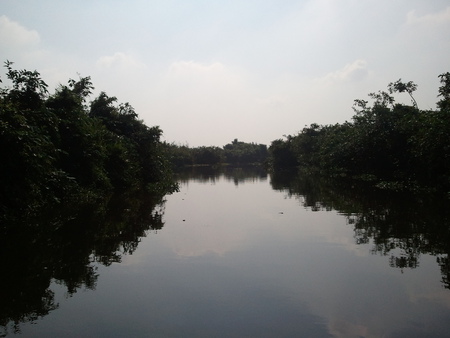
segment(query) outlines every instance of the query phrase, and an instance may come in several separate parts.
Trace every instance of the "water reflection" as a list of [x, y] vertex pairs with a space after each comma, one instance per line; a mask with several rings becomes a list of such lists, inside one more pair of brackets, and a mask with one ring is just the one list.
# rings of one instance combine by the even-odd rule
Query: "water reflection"
[[95, 289], [98, 280], [97, 263], [108, 266], [115, 262], [121, 262], [122, 255], [134, 253], [140, 240], [148, 231], [162, 228], [163, 205], [156, 206], [149, 196], [115, 196], [95, 205], [80, 207], [74, 210], [74, 206], [66, 210], [52, 210], [46, 215], [42, 215], [38, 218], [17, 220], [2, 224], [0, 242], [0, 264], [2, 275], [0, 282], [0, 336], [6, 336], [7, 332], [20, 333], [22, 323], [33, 322], [45, 316], [59, 307], [53, 291], [49, 288], [52, 281], [66, 287], [66, 294], [69, 298], [80, 289]]
[[221, 166], [216, 168], [208, 166], [186, 167], [178, 172], [178, 179], [180, 183], [188, 183], [190, 180], [205, 183], [215, 183], [218, 179], [223, 177], [227, 182], [232, 181], [237, 186], [241, 183], [248, 182], [263, 181], [267, 180], [268, 174], [264, 168], [259, 166], [242, 166], [238, 167], [232, 166]]
[[284, 172], [279, 172], [272, 175], [271, 185], [276, 190], [284, 191], [288, 196], [298, 198], [303, 206], [309, 208], [313, 211], [326, 210], [336, 210], [346, 218], [348, 223], [354, 229], [354, 239], [357, 244], [368, 244], [372, 246], [371, 253], [389, 257], [389, 266], [400, 269], [411, 269], [420, 267], [420, 255], [427, 254], [434, 255], [442, 273], [442, 283], [445, 288], [450, 289], [449, 279], [450, 275], [449, 255], [450, 251], [450, 201], [448, 196], [438, 196], [405, 194], [376, 190], [349, 182], [327, 180], [313, 175]]
[[[438, 265], [441, 270], [442, 286], [449, 288], [449, 212], [447, 199], [376, 192], [357, 186], [327, 181], [312, 176], [284, 173], [267, 174], [259, 168], [222, 168], [218, 171], [210, 168], [191, 168], [180, 174], [181, 192], [167, 197], [166, 203], [157, 207], [153, 201], [139, 198], [113, 198], [106, 203], [77, 210], [77, 214], [60, 212], [49, 218], [4, 226], [1, 240], [0, 325], [11, 333], [27, 330], [35, 337], [58, 336], [116, 336], [275, 337], [325, 337], [418, 336], [433, 333], [440, 337], [448, 334], [448, 316], [450, 312], [450, 294], [440, 287]], [[80, 292], [67, 302], [57, 295], [63, 287], [68, 297], [84, 289], [97, 289], [87, 296]], [[33, 327], [25, 323], [46, 317]], [[150, 232], [159, 234], [142, 240]]]

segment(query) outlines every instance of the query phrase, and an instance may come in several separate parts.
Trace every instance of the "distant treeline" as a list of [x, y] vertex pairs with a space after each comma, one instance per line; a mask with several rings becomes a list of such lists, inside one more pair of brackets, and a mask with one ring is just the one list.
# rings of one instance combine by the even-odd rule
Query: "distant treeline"
[[[300, 167], [315, 171], [326, 176], [354, 178], [370, 182], [378, 187], [399, 190], [427, 189], [449, 191], [450, 187], [450, 72], [439, 75], [441, 84], [438, 95], [437, 110], [420, 110], [413, 94], [417, 87], [412, 81], [406, 83], [399, 80], [388, 85], [388, 90], [369, 94], [372, 101], [371, 106], [367, 100], [355, 100], [353, 121], [341, 124], [327, 125], [311, 124], [296, 135], [290, 135], [282, 139], [274, 140], [269, 147], [271, 167], [277, 168]], [[395, 103], [393, 93], [404, 93], [410, 97], [411, 105]]]
[[176, 184], [172, 181], [170, 163], [166, 157], [160, 138], [162, 131], [157, 127], [147, 127], [128, 103], [117, 104], [117, 98], [108, 96], [103, 92], [88, 104], [87, 99], [92, 92], [93, 86], [89, 77], [69, 80], [67, 85], [60, 85], [53, 94], [48, 93], [47, 86], [37, 71], [19, 70], [13, 69], [12, 62], [5, 62], [7, 86], [0, 89], [0, 173], [2, 179], [2, 185], [0, 189], [0, 213], [3, 217], [11, 211], [22, 214], [32, 213], [47, 205], [54, 206], [74, 199], [89, 200], [114, 191], [145, 191], [161, 196], [176, 189]]
[[227, 144], [221, 148], [212, 146], [204, 146], [191, 148], [188, 146], [172, 144], [165, 144], [165, 148], [171, 162], [176, 169], [184, 166], [205, 165], [218, 165], [227, 164], [236, 165], [265, 164], [268, 157], [268, 151], [267, 146], [263, 144], [249, 143], [238, 141], [238, 139], [234, 139], [231, 143]]

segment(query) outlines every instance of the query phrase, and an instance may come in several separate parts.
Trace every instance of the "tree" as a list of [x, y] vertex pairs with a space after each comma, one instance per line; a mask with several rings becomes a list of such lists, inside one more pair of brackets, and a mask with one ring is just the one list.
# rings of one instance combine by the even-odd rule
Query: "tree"
[[4, 90], [4, 94], [3, 99], [8, 102], [15, 104], [17, 108], [24, 109], [36, 109], [42, 104], [48, 91], [47, 88], [47, 84], [41, 79], [40, 75], [37, 71], [19, 70], [12, 69], [13, 62], [6, 61], [5, 66], [7, 69], [7, 77], [12, 83], [12, 88]]
[[298, 157], [294, 150], [293, 143], [294, 137], [290, 136], [286, 136], [286, 140], [281, 139], [273, 140], [269, 148], [270, 157], [271, 159], [271, 163], [272, 167], [277, 168], [284, 168], [295, 167], [300, 164], [298, 162]]
[[261, 164], [265, 162], [268, 155], [267, 146], [262, 144], [250, 143], [243, 142], [237, 140], [239, 139], [234, 139], [231, 143], [227, 144], [223, 147], [225, 154], [225, 161], [230, 164], [254, 164], [258, 163]]
[[3, 88], [0, 93], [0, 159], [0, 174], [2, 178], [2, 187], [0, 191], [0, 213], [6, 213], [6, 209], [22, 207], [21, 212], [25, 213], [34, 211], [38, 207], [54, 197], [48, 191], [61, 174], [55, 167], [58, 150], [53, 142], [58, 134], [58, 119], [52, 112], [45, 109], [44, 102], [47, 91], [47, 86], [37, 71], [16, 70], [12, 69], [12, 62], [6, 61], [5, 66], [7, 70], [6, 77], [12, 84], [12, 88]]
[[417, 110], [419, 108], [418, 107], [417, 103], [412, 94], [417, 89], [417, 85], [414, 82], [410, 81], [406, 83], [402, 82], [401, 79], [400, 79], [395, 82], [393, 82], [389, 83], [388, 87], [389, 91], [391, 94], [396, 92], [403, 93], [401, 92], [406, 92], [410, 95], [413, 105]]
[[0, 89], [0, 174], [2, 178], [2, 187], [0, 191], [0, 219], [5, 218], [7, 214], [24, 215], [37, 212], [46, 206], [60, 203], [64, 200], [86, 200], [103, 197], [114, 190], [147, 190], [160, 196], [175, 191], [177, 186], [173, 180], [168, 160], [163, 151], [160, 139], [162, 132], [159, 127], [148, 127], [140, 120], [131, 105], [127, 103], [116, 105], [116, 97], [109, 97], [103, 91], [88, 107], [86, 103], [94, 87], [89, 77], [82, 77], [78, 80], [70, 79], [67, 85], [60, 85], [53, 94], [48, 94], [47, 87], [37, 71], [19, 70], [12, 69], [12, 62], [7, 61], [5, 65], [6, 69], [6, 76], [11, 86]]
[[[374, 104], [374, 107], [383, 107], [381, 108], [393, 107], [393, 105], [395, 101], [393, 97], [386, 92], [384, 91], [378, 91], [378, 93], [369, 93], [368, 96], [375, 100]], [[363, 102], [365, 101], [360, 101]]]
[[[442, 85], [439, 89], [439, 96], [443, 98], [438, 103], [439, 111], [420, 111], [412, 94], [418, 87], [412, 80], [405, 83], [400, 80], [388, 84], [388, 92], [380, 91], [368, 94], [373, 101], [371, 105], [365, 100], [355, 100], [353, 108], [355, 112], [352, 123], [348, 122], [331, 126], [320, 126], [313, 123], [310, 128], [304, 128], [297, 136], [290, 136], [285, 140], [274, 140], [270, 148], [272, 163], [276, 166], [284, 167], [297, 165], [314, 169], [331, 176], [345, 176], [369, 181], [381, 187], [388, 187], [394, 189], [427, 189], [444, 190], [450, 188], [450, 137], [448, 131], [450, 127], [450, 120], [448, 112], [450, 108], [450, 72], [439, 75]], [[396, 92], [406, 92], [410, 95], [413, 105], [397, 104], [392, 94]]]
[[445, 72], [447, 73], [440, 74], [439, 76], [441, 84], [438, 91], [439, 92], [438, 97], [442, 97], [440, 101], [438, 101], [437, 105], [440, 110], [445, 111], [449, 111], [450, 109], [450, 72]]
[[224, 153], [223, 149], [218, 147], [212, 146], [201, 146], [203, 147], [194, 148], [193, 151], [194, 163], [199, 164], [216, 165], [220, 164], [224, 162]]

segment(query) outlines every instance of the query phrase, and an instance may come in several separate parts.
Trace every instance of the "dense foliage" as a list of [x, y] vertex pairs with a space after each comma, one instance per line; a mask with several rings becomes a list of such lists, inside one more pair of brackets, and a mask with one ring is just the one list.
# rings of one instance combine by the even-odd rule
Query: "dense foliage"
[[0, 190], [0, 265], [5, 272], [2, 279], [0, 297], [3, 301], [0, 311], [0, 336], [4, 335], [9, 324], [13, 322], [13, 332], [20, 332], [20, 323], [36, 320], [58, 307], [49, 286], [52, 280], [67, 287], [68, 296], [82, 287], [94, 290], [97, 278], [95, 261], [107, 265], [121, 260], [121, 254], [131, 254], [148, 230], [162, 228], [162, 196], [176, 190], [177, 186], [172, 177], [170, 165], [160, 141], [161, 131], [158, 127], [147, 127], [129, 104], [117, 104], [117, 99], [102, 92], [89, 103], [88, 99], [94, 89], [89, 77], [68, 81], [67, 85], [60, 85], [52, 95], [37, 71], [15, 70], [11, 62], [5, 62], [6, 80], [0, 91], [0, 173], [3, 181]]
[[[389, 84], [387, 93], [383, 91], [368, 94], [373, 101], [371, 107], [367, 100], [355, 100], [353, 121], [340, 124], [322, 126], [315, 124], [306, 127], [297, 135], [273, 141], [269, 149], [271, 156], [271, 163], [274, 168], [298, 167], [309, 168], [330, 176], [357, 178], [375, 183], [379, 187], [394, 189], [413, 189], [425, 187], [450, 190], [450, 72], [440, 75], [441, 85], [439, 92], [438, 110], [420, 110], [412, 94], [418, 87], [412, 82], [404, 83], [400, 80]], [[408, 105], [396, 103], [392, 94], [403, 92], [409, 94], [413, 105]]]
[[2, 186], [0, 190], [0, 212], [4, 217], [12, 212], [19, 214], [31, 214], [49, 205], [53, 207], [74, 198], [83, 200], [101, 196], [112, 191], [139, 190], [161, 195], [177, 188], [171, 178], [169, 162], [165, 158], [160, 140], [161, 130], [157, 127], [148, 127], [142, 122], [129, 104], [116, 104], [116, 98], [108, 96], [103, 92], [89, 104], [87, 100], [93, 89], [90, 77], [81, 78], [77, 81], [70, 79], [67, 85], [60, 85], [53, 94], [49, 94], [46, 83], [42, 80], [38, 71], [14, 70], [11, 62], [5, 62], [8, 86], [0, 90], [0, 158], [0, 172], [2, 179]]
[[268, 153], [267, 146], [263, 144], [249, 143], [244, 142], [234, 139], [231, 143], [227, 144], [221, 148], [212, 146], [204, 146], [193, 148], [186, 146], [180, 146], [173, 144], [166, 144], [166, 149], [171, 159], [172, 164], [177, 168], [185, 166], [200, 165], [216, 165], [225, 164], [238, 165], [263, 164], [267, 161]]

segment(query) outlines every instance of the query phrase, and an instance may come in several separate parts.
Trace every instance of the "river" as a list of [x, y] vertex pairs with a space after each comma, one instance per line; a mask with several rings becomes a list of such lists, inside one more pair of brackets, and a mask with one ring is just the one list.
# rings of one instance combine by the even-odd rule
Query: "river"
[[288, 174], [270, 175], [261, 170], [231, 168], [217, 172], [207, 168], [192, 170], [180, 176], [180, 192], [165, 196], [165, 202], [157, 207], [157, 214], [161, 216], [160, 225], [146, 230], [137, 239], [130, 250], [125, 239], [105, 265], [99, 253], [91, 253], [87, 266], [95, 281], [82, 280], [69, 288], [63, 277], [53, 274], [47, 289], [52, 303], [48, 311], [18, 322], [5, 324], [3, 335], [27, 337], [446, 337], [450, 335], [449, 245], [448, 202], [411, 199], [395, 194], [380, 197], [359, 191], [344, 191], [356, 188], [315, 185], [314, 179], [289, 178]]

